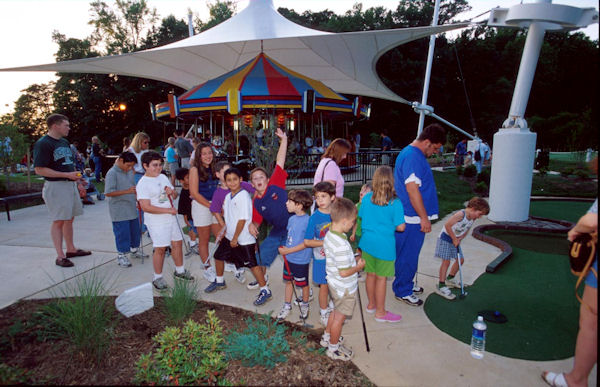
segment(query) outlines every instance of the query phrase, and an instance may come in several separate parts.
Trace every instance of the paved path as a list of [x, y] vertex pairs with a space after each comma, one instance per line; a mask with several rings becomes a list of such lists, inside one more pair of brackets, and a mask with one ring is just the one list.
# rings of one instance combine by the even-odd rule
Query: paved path
[[[489, 353], [481, 360], [471, 358], [468, 346], [437, 329], [429, 320], [422, 309], [403, 304], [393, 299], [390, 281], [388, 286], [387, 309], [404, 316], [398, 325], [376, 323], [371, 315], [365, 314], [371, 350], [369, 354], [365, 350], [360, 314], [356, 311], [354, 318], [345, 325], [344, 334], [356, 353], [354, 362], [375, 384], [383, 386], [516, 386], [545, 386], [539, 375], [546, 369], [557, 371], [571, 369], [572, 359], [548, 362], [537, 362], [512, 359]], [[12, 222], [7, 222], [5, 214], [0, 214], [0, 257], [3, 269], [0, 273], [0, 309], [22, 298], [43, 298], [63, 293], [65, 284], [72, 284], [74, 277], [90, 270], [103, 277], [111, 287], [110, 294], [117, 295], [126, 289], [152, 280], [152, 262], [135, 260], [131, 268], [117, 267], [114, 241], [106, 201], [90, 206], [85, 206], [85, 214], [75, 220], [75, 239], [77, 247], [93, 250], [92, 256], [76, 258], [74, 268], [60, 268], [54, 264], [55, 254], [50, 238], [48, 217], [44, 205], [11, 211]], [[283, 302], [282, 260], [278, 259], [269, 271], [274, 299], [259, 309], [251, 304], [257, 293], [236, 282], [230, 273], [226, 273], [227, 289], [213, 294], [200, 293], [200, 298], [263, 313], [277, 313]], [[472, 283], [485, 269], [486, 265], [500, 253], [499, 249], [469, 237], [462, 244], [467, 259], [464, 268], [466, 283]], [[425, 289], [424, 299], [433, 291], [437, 278], [438, 262], [432, 258], [436, 238], [444, 222], [437, 222], [426, 239], [420, 260], [418, 281]], [[188, 258], [185, 265], [198, 277], [201, 289], [208, 284], [201, 275], [198, 255]], [[318, 328], [318, 305], [313, 301], [309, 322]], [[167, 259], [165, 273], [173, 272], [172, 260]], [[295, 308], [288, 319], [295, 322], [300, 318]], [[367, 302], [363, 282], [360, 286], [363, 301]], [[596, 369], [589, 378], [591, 384], [595, 385]], [[476, 224], [484, 224], [486, 220], [479, 220]], [[166, 280], [173, 283], [168, 274]], [[146, 253], [152, 249], [147, 245]]]

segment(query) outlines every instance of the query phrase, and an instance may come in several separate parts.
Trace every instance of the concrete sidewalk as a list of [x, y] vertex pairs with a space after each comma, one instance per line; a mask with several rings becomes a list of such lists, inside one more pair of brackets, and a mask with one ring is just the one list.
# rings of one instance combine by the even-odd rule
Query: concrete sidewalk
[[[469, 346], [440, 331], [429, 321], [422, 308], [411, 307], [394, 299], [389, 280], [386, 304], [389, 310], [404, 317], [399, 324], [385, 324], [376, 322], [372, 315], [364, 313], [371, 351], [366, 353], [360, 314], [356, 309], [354, 316], [344, 327], [343, 333], [355, 353], [354, 363], [376, 384], [383, 386], [512, 386], [516, 385], [545, 386], [540, 377], [542, 370], [567, 371], [572, 367], [572, 359], [548, 362], [517, 360], [489, 353], [481, 360], [474, 360], [469, 353]], [[12, 221], [8, 222], [5, 214], [0, 214], [0, 257], [3, 269], [0, 273], [0, 309], [20, 299], [51, 297], [55, 294], [62, 294], [61, 285], [72, 283], [74, 277], [92, 269], [111, 286], [110, 294], [117, 295], [126, 289], [152, 280], [152, 260], [134, 260], [132, 268], [121, 268], [116, 263], [116, 250], [106, 201], [97, 201], [95, 205], [85, 206], [85, 213], [74, 221], [76, 247], [94, 251], [91, 256], [74, 258], [75, 267], [62, 269], [54, 264], [56, 254], [51, 243], [47, 211], [44, 205], [11, 211]], [[200, 292], [200, 298], [261, 313], [277, 313], [283, 303], [282, 261], [279, 257], [269, 270], [273, 299], [261, 307], [255, 307], [252, 303], [258, 292], [238, 283], [229, 272], [225, 274], [228, 289], [211, 294]], [[469, 236], [462, 244], [466, 260], [464, 267], [465, 283], [471, 284], [501, 251]], [[418, 281], [425, 289], [424, 300], [433, 290], [437, 280], [439, 262], [433, 258], [435, 240], [444, 224], [441, 220], [435, 224], [431, 233], [427, 235], [420, 259]], [[198, 255], [192, 255], [186, 261], [186, 265], [197, 278], [201, 290], [208, 285], [201, 273]], [[308, 322], [319, 329], [317, 300], [311, 302], [311, 312]], [[164, 271], [167, 282], [172, 283], [173, 262], [167, 258]], [[364, 283], [359, 282], [364, 307], [367, 300]], [[287, 320], [299, 321], [298, 311], [295, 307]], [[595, 385], [597, 371], [595, 367], [589, 380], [591, 385]], [[150, 241], [145, 239], [145, 253], [151, 253]], [[250, 281], [251, 275], [248, 270], [245, 277]], [[476, 224], [483, 224], [488, 220], [479, 220]]]

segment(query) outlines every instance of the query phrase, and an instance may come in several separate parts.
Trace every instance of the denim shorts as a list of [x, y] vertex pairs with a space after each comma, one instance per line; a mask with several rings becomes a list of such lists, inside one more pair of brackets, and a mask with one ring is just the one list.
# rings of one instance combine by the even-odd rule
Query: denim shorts
[[269, 234], [263, 241], [259, 246], [259, 255], [257, 258], [258, 264], [261, 266], [270, 267], [276, 258], [279, 253], [278, 248], [281, 246], [285, 246], [286, 238], [286, 234], [279, 235], [275, 235]]

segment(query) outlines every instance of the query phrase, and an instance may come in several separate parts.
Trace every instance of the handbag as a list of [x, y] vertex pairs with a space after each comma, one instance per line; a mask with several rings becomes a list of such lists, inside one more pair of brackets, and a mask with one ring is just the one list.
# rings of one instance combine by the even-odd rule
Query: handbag
[[583, 302], [577, 291], [578, 289], [590, 270], [591, 270], [597, 279], [597, 273], [592, 266], [592, 264], [596, 258], [597, 232], [590, 234], [583, 234], [579, 235], [570, 243], [569, 254], [568, 253], [571, 272], [578, 277], [575, 287], [575, 294], [580, 303]]

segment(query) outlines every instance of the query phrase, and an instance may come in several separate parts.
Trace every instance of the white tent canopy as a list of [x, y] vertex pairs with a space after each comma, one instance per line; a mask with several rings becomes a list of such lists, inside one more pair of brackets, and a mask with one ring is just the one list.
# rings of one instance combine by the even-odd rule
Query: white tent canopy
[[49, 64], [0, 69], [0, 71], [54, 71], [66, 73], [97, 73], [133, 76], [163, 81], [188, 89], [232, 70], [258, 55], [262, 51], [289, 69], [322, 82], [339, 93], [367, 96], [408, 103], [386, 87], [376, 73], [376, 64], [381, 55], [399, 45], [435, 34], [466, 27], [467, 23], [454, 24], [431, 27], [423, 27], [344, 33], [330, 33], [302, 27], [286, 19], [276, 11], [271, 0], [252, 0], [246, 8], [230, 19], [200, 34], [161, 47], [127, 54], [67, 61]]

